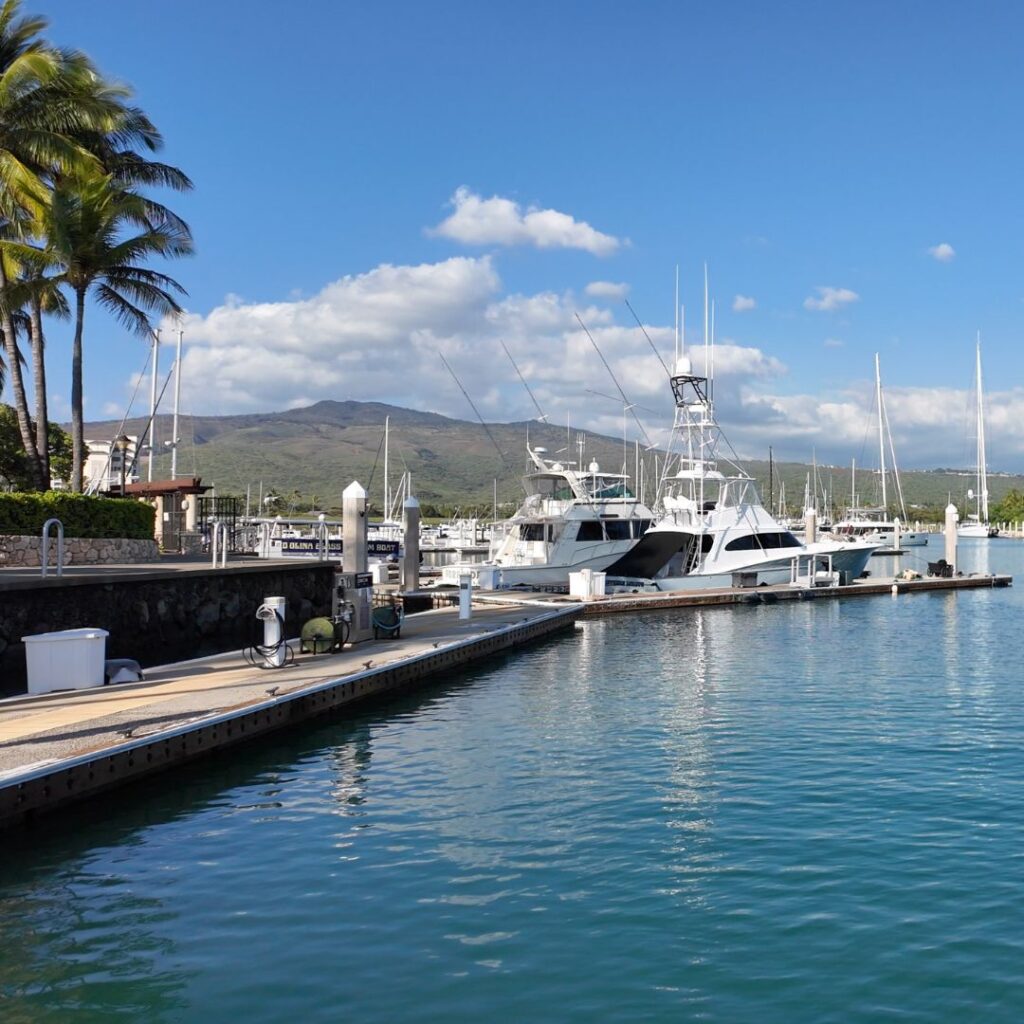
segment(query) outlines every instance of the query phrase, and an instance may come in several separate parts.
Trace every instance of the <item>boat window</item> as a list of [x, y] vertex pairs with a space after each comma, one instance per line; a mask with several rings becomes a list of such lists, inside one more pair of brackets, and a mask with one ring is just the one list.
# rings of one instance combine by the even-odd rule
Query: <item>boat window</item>
[[633, 520], [633, 536], [637, 538], [641, 537], [650, 527], [652, 521], [643, 519], [645, 520]]
[[584, 541], [600, 541], [604, 539], [603, 524], [597, 521], [584, 521], [579, 524], [576, 540], [581, 542]]
[[751, 550], [764, 550], [794, 547], [799, 547], [800, 543], [794, 535], [787, 531], [768, 533], [756, 533], [742, 536], [728, 542], [724, 549], [728, 551]]
[[714, 544], [714, 535], [710, 534], [703, 534], [701, 540], [701, 553], [706, 554], [710, 552]]
[[631, 490], [625, 483], [616, 481], [610, 482], [598, 481], [593, 492], [593, 498], [598, 499], [621, 498], [633, 498], [634, 496]]
[[618, 520], [605, 520], [604, 525], [605, 525], [606, 535], [609, 540], [621, 540], [630, 539], [630, 525], [629, 520], [622, 519]]
[[545, 524], [541, 523], [520, 524], [520, 539], [524, 541], [545, 541]]

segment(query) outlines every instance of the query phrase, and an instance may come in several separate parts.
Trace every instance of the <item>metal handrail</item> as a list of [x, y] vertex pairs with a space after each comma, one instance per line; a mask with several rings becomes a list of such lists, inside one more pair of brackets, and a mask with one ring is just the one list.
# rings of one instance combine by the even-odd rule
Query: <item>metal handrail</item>
[[59, 518], [50, 518], [43, 525], [41, 535], [40, 563], [41, 567], [41, 577], [46, 578], [48, 574], [48, 541], [51, 527], [55, 526], [57, 531], [57, 545], [55, 571], [58, 578], [62, 577], [64, 564], [64, 526]]

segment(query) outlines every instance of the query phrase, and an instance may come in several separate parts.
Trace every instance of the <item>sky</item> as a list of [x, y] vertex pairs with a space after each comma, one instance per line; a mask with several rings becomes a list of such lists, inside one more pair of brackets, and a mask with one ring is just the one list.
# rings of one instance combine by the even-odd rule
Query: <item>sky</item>
[[[128, 83], [166, 137], [165, 157], [195, 180], [194, 193], [163, 197], [192, 224], [198, 253], [169, 269], [186, 288], [182, 410], [198, 414], [272, 411], [328, 398], [385, 401], [471, 420], [474, 415], [439, 358], [444, 354], [485, 418], [519, 421], [535, 412], [500, 344], [504, 341], [550, 419], [621, 434], [624, 413], [615, 386], [575, 317], [584, 321], [653, 438], [664, 438], [672, 407], [665, 374], [624, 300], [628, 299], [666, 360], [674, 348], [674, 278], [678, 265], [687, 343], [701, 359], [704, 264], [715, 305], [717, 415], [741, 455], [848, 464], [871, 465], [874, 354], [879, 352], [886, 405], [901, 466], [926, 468], [972, 464], [974, 340], [982, 332], [990, 469], [1024, 471], [1024, 389], [1021, 378], [1024, 137], [1019, 129], [1024, 80], [1019, 54], [1024, 8], [1017, 3], [881, 2], [502, 2], [369, 3], [178, 0], [172, 4], [50, 0], [25, 6], [50, 18], [50, 39], [88, 52], [105, 73]], [[146, 358], [146, 344], [93, 307], [86, 326], [86, 418], [120, 416]], [[68, 414], [69, 331], [50, 327], [49, 386], [56, 416]], [[174, 347], [164, 344], [160, 367], [170, 369]]]

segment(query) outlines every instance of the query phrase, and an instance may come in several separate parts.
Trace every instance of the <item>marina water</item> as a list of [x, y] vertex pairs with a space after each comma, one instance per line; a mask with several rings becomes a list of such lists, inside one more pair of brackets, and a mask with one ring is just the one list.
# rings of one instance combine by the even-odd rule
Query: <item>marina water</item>
[[[0, 871], [0, 1014], [5, 1024], [94, 1022], [525, 1021], [1017, 1021], [1024, 1002], [1024, 698], [1020, 673], [1023, 594], [1012, 588], [661, 612], [586, 620], [576, 631], [485, 664], [347, 720], [294, 732], [97, 801], [67, 819], [5, 838]], [[962, 567], [1024, 574], [1024, 543], [961, 542]], [[937, 538], [902, 564], [942, 555]]]

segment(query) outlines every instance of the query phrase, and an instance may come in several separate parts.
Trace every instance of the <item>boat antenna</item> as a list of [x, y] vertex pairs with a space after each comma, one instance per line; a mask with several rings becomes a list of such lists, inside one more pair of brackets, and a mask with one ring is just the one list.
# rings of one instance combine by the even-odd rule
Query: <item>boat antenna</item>
[[647, 446], [653, 448], [653, 443], [635, 411], [635, 405], [631, 403], [620, 385], [614, 373], [597, 344], [593, 336], [579, 315], [575, 312], [575, 317], [590, 341], [614, 383], [623, 403], [629, 410]]
[[675, 345], [674, 352], [675, 364], [678, 364], [680, 354], [679, 345], [680, 333], [679, 310], [679, 267], [677, 262], [675, 269], [674, 313], [675, 323]]
[[488, 437], [498, 453], [502, 463], [503, 467], [508, 468], [508, 464], [504, 453], [498, 444], [493, 434], [466, 390], [443, 354], [439, 350], [438, 354], [442, 362], [466, 399], [476, 416]]
[[500, 342], [505, 353], [512, 365], [538, 413], [538, 419], [542, 422], [547, 423], [548, 417], [540, 406], [534, 394], [506, 345], [502, 339]]
[[[628, 299], [626, 299], [625, 304], [633, 316], [652, 350], [655, 354], [669, 378], [671, 378], [671, 373], [663, 358]], [[677, 312], [676, 339], [676, 358], [678, 361], [678, 316]]]

